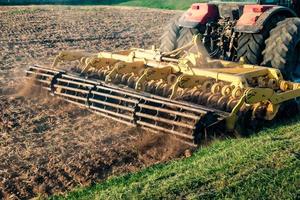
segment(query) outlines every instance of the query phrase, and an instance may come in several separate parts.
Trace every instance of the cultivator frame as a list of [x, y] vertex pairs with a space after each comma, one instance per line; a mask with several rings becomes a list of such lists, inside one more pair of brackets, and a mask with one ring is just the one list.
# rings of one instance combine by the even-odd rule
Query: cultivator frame
[[[69, 102], [88, 108], [101, 115], [132, 126], [136, 126], [153, 131], [171, 134], [182, 141], [191, 145], [197, 145], [211, 137], [211, 132], [217, 132], [216, 129], [235, 131], [237, 120], [246, 113], [251, 113], [251, 118], [256, 118], [260, 120], [272, 120], [277, 115], [280, 105], [285, 102], [300, 97], [300, 84], [283, 80], [280, 70], [245, 64], [241, 62], [237, 63], [219, 60], [211, 60], [203, 56], [203, 51], [199, 36], [195, 36], [190, 44], [171, 52], [164, 53], [154, 50], [134, 49], [114, 53], [104, 52], [93, 54], [78, 52], [62, 52], [56, 57], [52, 69], [38, 66], [31, 66], [27, 71], [27, 76], [34, 76], [36, 81], [45, 89]], [[79, 65], [71, 73], [55, 68], [61, 61], [79, 61]]]

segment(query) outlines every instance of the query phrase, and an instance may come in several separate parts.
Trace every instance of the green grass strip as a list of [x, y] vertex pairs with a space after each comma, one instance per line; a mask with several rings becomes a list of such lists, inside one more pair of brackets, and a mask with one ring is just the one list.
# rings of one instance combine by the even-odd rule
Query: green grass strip
[[256, 135], [249, 138], [235, 139], [214, 142], [211, 146], [200, 149], [192, 157], [154, 166], [138, 172], [119, 177], [113, 177], [102, 183], [86, 188], [79, 188], [63, 196], [56, 196], [49, 198], [54, 200], [59, 199], [84, 199], [88, 200], [95, 199], [298, 199], [300, 192], [300, 117], [299, 117], [291, 122], [266, 129]]

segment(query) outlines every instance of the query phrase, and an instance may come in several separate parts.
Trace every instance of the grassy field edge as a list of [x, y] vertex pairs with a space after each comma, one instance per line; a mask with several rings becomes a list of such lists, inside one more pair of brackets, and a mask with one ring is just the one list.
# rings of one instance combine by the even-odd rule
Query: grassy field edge
[[249, 138], [234, 139], [230, 139], [223, 141], [216, 141], [211, 146], [200, 149], [190, 158], [169, 162], [171, 163], [156, 165], [136, 173], [129, 174], [119, 177], [113, 177], [102, 183], [86, 188], [80, 188], [68, 193], [64, 196], [56, 196], [49, 198], [54, 200], [63, 199], [160, 199], [164, 198], [171, 199], [222, 199], [226, 198], [233, 199], [298, 199], [300, 189], [300, 138], [299, 134], [300, 130], [300, 117], [295, 118], [297, 119], [264, 130], [256, 135]]
[[122, 6], [144, 7], [153, 8], [165, 9], [176, 10], [185, 10], [190, 7], [191, 4], [195, 2], [203, 2], [203, 0], [196, 1], [194, 0], [187, 0], [183, 1], [169, 0], [162, 1], [156, 0], [105, 0], [101, 1], [93, 0], [80, 1], [76, 0], [43, 0], [45, 1], [29, 0], [24, 1], [16, 0], [12, 0], [8, 1], [4, 1], [0, 2], [0, 5], [42, 5], [46, 4], [53, 5], [101, 5]]

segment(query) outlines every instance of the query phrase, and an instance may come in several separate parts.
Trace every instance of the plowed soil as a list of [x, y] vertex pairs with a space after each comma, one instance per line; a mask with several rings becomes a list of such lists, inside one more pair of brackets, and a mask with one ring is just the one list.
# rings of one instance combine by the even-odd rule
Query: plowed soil
[[67, 49], [81, 49], [86, 51], [95, 52], [102, 50], [115, 50], [133, 47], [147, 48], [157, 43], [165, 25], [173, 17], [179, 12], [148, 9], [113, 7], [59, 7], [43, 6], [41, 7], [0, 7], [0, 199], [26, 199], [38, 196], [45, 196], [64, 192], [81, 185], [88, 185], [103, 180], [107, 177], [137, 170], [155, 163], [162, 162], [181, 156], [186, 147], [173, 141], [167, 136], [152, 135], [143, 131], [120, 124], [54, 98], [40, 91], [24, 80], [24, 71], [28, 66], [36, 63], [48, 66], [59, 51]]

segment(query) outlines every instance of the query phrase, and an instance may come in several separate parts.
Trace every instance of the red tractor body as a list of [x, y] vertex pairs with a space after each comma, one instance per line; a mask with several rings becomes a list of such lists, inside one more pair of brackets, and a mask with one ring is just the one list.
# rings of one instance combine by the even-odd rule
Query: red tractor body
[[213, 4], [203, 3], [194, 3], [196, 4], [192, 4], [191, 8], [186, 12], [182, 16], [180, 20], [183, 22], [185, 21], [185, 22], [190, 24], [194, 26], [196, 26], [199, 24], [205, 24], [210, 21], [212, 21], [219, 17], [219, 14], [217, 6]]
[[[236, 19], [236, 23], [235, 28], [240, 32], [257, 32], [263, 28], [262, 25], [264, 24], [259, 24], [256, 22], [262, 21], [265, 23], [274, 15], [283, 15], [289, 17], [296, 17], [300, 11], [297, 12], [296, 8], [299, 7], [296, 0], [294, 0], [290, 7], [295, 8], [294, 10], [288, 7], [274, 5], [246, 4], [236, 4], [230, 3], [231, 4], [202, 3], [196, 3], [192, 4], [190, 8], [183, 14], [179, 20], [179, 25], [188, 28], [194, 28], [200, 25], [206, 24], [217, 19], [222, 18], [220, 10], [220, 6], [226, 7], [225, 10], [234, 10], [234, 6], [237, 12]], [[252, 31], [250, 30], [252, 26]]]
[[[205, 24], [216, 19], [217, 18], [219, 18], [219, 13], [218, 8], [215, 4], [203, 3], [194, 3], [188, 11], [184, 13], [180, 20], [181, 22], [185, 22], [185, 24], [193, 24], [194, 26], [200, 24]], [[237, 26], [241, 26], [246, 25], [246, 26], [255, 25], [256, 22], [261, 15], [266, 11], [276, 6], [272, 5], [244, 5], [243, 8], [243, 13], [240, 17], [237, 23]]]
[[260, 16], [265, 12], [270, 9], [276, 6], [270, 5], [245, 5], [243, 9], [243, 13], [239, 20], [237, 22], [236, 26], [251, 26], [255, 25]]

